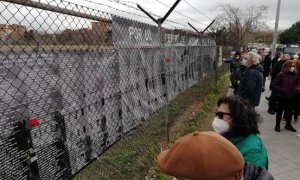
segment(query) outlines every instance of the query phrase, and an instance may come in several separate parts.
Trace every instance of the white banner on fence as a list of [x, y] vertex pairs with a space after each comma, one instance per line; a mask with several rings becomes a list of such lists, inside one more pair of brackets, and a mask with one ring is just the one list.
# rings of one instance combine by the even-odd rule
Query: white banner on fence
[[137, 45], [144, 46], [158, 46], [160, 43], [159, 32], [158, 27], [153, 26], [135, 21], [126, 19], [124, 18], [113, 16], [112, 21], [112, 29], [113, 41], [114, 45], [121, 46]]

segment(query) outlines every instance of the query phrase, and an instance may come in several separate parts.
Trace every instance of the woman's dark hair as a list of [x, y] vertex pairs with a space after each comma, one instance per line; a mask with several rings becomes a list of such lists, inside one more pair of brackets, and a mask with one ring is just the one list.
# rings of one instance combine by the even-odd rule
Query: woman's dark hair
[[218, 107], [222, 104], [228, 104], [230, 113], [232, 114], [232, 122], [231, 129], [235, 135], [240, 136], [240, 135], [244, 136], [248, 136], [250, 134], [259, 134], [258, 125], [261, 121], [261, 120], [260, 116], [256, 113], [250, 103], [242, 98], [238, 96], [225, 96], [227, 97], [223, 97], [219, 98], [217, 103]]
[[278, 58], [279, 58], [282, 53], [279, 51], [277, 51], [275, 56]]

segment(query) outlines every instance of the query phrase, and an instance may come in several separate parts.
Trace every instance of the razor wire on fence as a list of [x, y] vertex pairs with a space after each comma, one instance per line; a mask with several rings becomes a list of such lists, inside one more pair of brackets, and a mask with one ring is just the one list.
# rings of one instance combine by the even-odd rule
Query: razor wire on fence
[[[171, 100], [192, 86], [208, 74], [215, 71], [221, 62], [218, 58], [218, 49], [214, 40], [207, 38], [200, 38], [192, 32], [176, 29], [162, 29], [162, 39], [160, 39], [158, 27], [110, 14], [104, 13], [88, 8], [82, 9], [78, 6], [60, 1], [51, 1], [45, 4], [39, 1], [0, 1], [0, 50], [0, 133], [0, 179], [69, 179], [77, 174], [77, 179], [121, 179], [120, 170], [109, 167], [114, 166], [113, 161], [108, 154], [114, 154], [114, 147], [125, 148], [116, 142], [125, 142], [130, 150], [125, 157], [138, 158], [139, 154], [152, 150], [144, 146], [149, 139], [160, 140], [166, 139], [169, 123], [165, 123], [167, 114], [160, 113], [161, 109], [166, 108]], [[130, 159], [125, 159], [123, 166], [129, 166], [126, 170], [130, 172]], [[80, 171], [84, 168], [85, 175], [80, 176]], [[136, 137], [132, 137], [138, 132], [142, 132]], [[134, 166], [146, 166], [142, 163]], [[109, 176], [105, 171], [112, 171]]]

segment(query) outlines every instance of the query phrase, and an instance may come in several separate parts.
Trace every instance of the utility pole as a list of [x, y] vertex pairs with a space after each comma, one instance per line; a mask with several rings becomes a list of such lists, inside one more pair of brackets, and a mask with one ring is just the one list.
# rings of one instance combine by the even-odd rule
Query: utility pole
[[272, 48], [272, 59], [274, 58], [276, 49], [277, 37], [278, 25], [280, 10], [281, 0], [278, 0], [277, 7], [276, 15], [275, 26], [273, 37]]

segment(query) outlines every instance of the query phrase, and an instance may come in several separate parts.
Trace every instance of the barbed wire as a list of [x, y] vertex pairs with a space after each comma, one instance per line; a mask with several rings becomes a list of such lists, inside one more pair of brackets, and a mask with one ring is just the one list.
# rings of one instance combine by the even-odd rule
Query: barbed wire
[[[107, 1], [120, 4], [132, 9], [134, 9], [140, 12], [140, 8], [139, 10], [137, 7], [124, 3], [124, 1], [112, 0], [107, 0]], [[165, 23], [168, 25], [174, 28], [179, 28], [175, 26], [170, 24], [171, 23], [178, 25], [181, 27], [186, 27], [186, 25], [181, 23], [170, 20], [165, 20], [170, 23]], [[83, 0], [94, 4], [95, 4], [107, 6], [107, 7], [111, 8], [111, 6], [96, 2], [89, 0]], [[162, 17], [158, 15], [148, 9], [144, 7], [142, 7], [146, 10], [152, 15], [158, 18]], [[144, 16], [137, 14], [133, 13], [137, 16], [142, 17], [146, 19], [149, 19], [149, 17]], [[130, 2], [131, 3], [135, 4], [137, 3]], [[116, 10], [118, 9], [116, 8], [112, 8]], [[123, 10], [118, 10], [121, 11], [123, 12]], [[129, 3], [129, 1], [125, 1], [127, 2]], [[127, 12], [126, 10], [125, 12]]]
[[[142, 18], [146, 19], [150, 19], [148, 17], [138, 14], [131, 12], [126, 11], [113, 7], [109, 5], [97, 2], [95, 2], [88, 0], [82, 0], [90, 3], [101, 5], [99, 6], [105, 6], [105, 7], [113, 9], [120, 12], [128, 14]], [[92, 8], [80, 5], [82, 7], [89, 8], [87, 9], [92, 9]], [[68, 1], [62, 0], [68, 3], [73, 4], [73, 3]], [[109, 14], [112, 15], [114, 15], [108, 12], [104, 12]]]
[[128, 1], [124, 1], [114, 0], [107, 0], [107, 1], [119, 4], [123, 5], [129, 8], [135, 9], [135, 10], [139, 11], [141, 10], [137, 8], [137, 7], [126, 4], [127, 3], [131, 3], [136, 5], [136, 3]]
[[211, 20], [212, 20], [210, 17], [205, 14], [201, 12], [189, 3], [185, 0], [183, 1], [186, 3], [200, 14], [206, 17]]
[[[206, 24], [201, 23], [196, 20], [194, 20], [194, 19], [187, 16], [182, 13], [181, 13], [176, 10], [173, 11], [193, 21], [199, 24], [205, 25]], [[161, 4], [162, 4], [167, 7], [170, 8], [170, 6], [168, 6], [168, 5], [164, 3], [159, 0], [154, 0], [160, 3]]]

